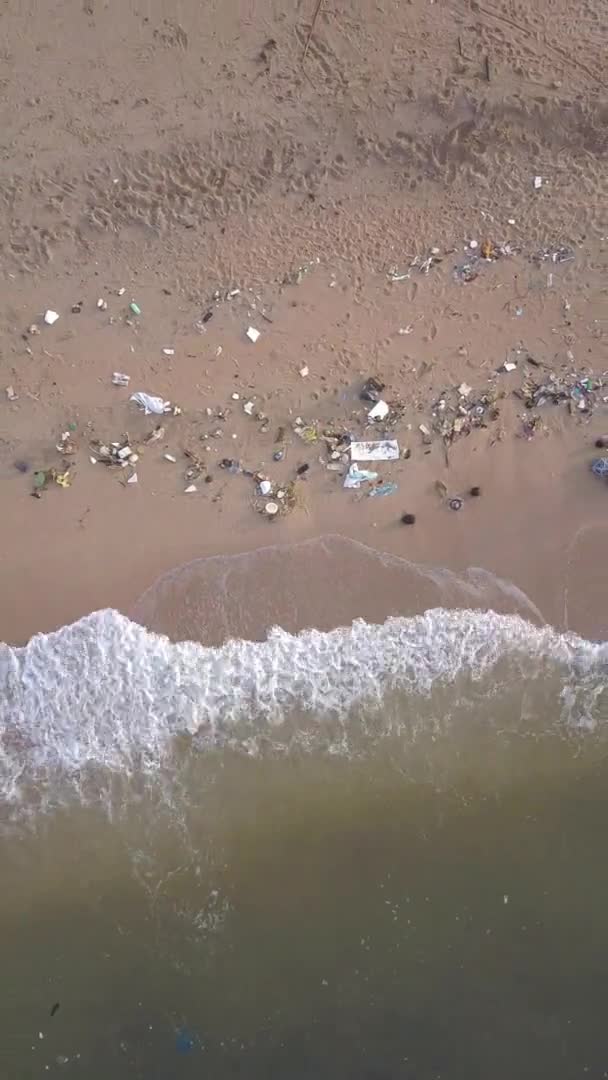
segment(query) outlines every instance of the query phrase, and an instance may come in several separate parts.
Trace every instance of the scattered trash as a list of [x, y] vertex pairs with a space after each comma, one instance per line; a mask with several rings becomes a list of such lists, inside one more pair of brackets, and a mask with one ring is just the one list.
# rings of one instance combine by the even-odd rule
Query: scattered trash
[[400, 336], [404, 336], [413, 333], [415, 327], [411, 324], [409, 324], [405, 327], [400, 328], [398, 332]]
[[474, 239], [473, 239], [468, 242], [468, 247], [473, 250], [477, 249], [479, 245], [478, 246], [478, 241]]
[[521, 388], [515, 391], [516, 396], [522, 399], [528, 409], [541, 407], [546, 404], [553, 404], [568, 403], [571, 409], [575, 408], [581, 412], [592, 414], [595, 401], [595, 392], [603, 387], [601, 379], [587, 377], [573, 373], [560, 377], [552, 372], [544, 383], [538, 383], [530, 377], [526, 378]]
[[241, 471], [241, 467], [239, 462], [235, 460], [225, 458], [219, 463], [219, 467], [233, 474], [239, 473]]
[[481, 253], [482, 257], [486, 260], [491, 260], [496, 257], [496, 250], [491, 240], [485, 240], [482, 244], [481, 249]]
[[68, 488], [71, 484], [72, 479], [69, 466], [63, 473], [59, 473], [55, 472], [54, 478], [57, 485], [63, 488]]
[[601, 457], [593, 460], [591, 464], [591, 471], [597, 476], [605, 479], [608, 478], [608, 457]]
[[81, 314], [83, 306], [83, 301], [80, 301], [72, 305], [71, 310], [71, 314]]
[[396, 283], [401, 282], [410, 278], [410, 272], [401, 272], [396, 268], [390, 270], [386, 275], [389, 281]]
[[397, 492], [398, 488], [397, 484], [393, 482], [388, 482], [377, 486], [369, 492], [369, 497], [383, 496], [387, 496]]
[[478, 273], [473, 262], [466, 262], [459, 265], [455, 268], [454, 275], [457, 279], [465, 283], [469, 283], [473, 281], [478, 277]]
[[57, 451], [64, 456], [69, 456], [76, 453], [76, 445], [72, 440], [71, 431], [67, 431], [61, 434], [59, 443], [56, 446]]
[[309, 464], [301, 464], [296, 470], [296, 474], [300, 477], [304, 475], [308, 472], [310, 467]]
[[541, 418], [537, 415], [532, 415], [528, 416], [523, 416], [520, 418], [522, 422], [522, 430], [519, 436], [528, 440], [528, 441], [533, 438], [537, 430], [541, 425]]
[[165, 435], [165, 429], [162, 425], [158, 425], [144, 440], [145, 444], [149, 444], [159, 440], [163, 439]]
[[373, 421], [385, 419], [388, 415], [390, 410], [388, 405], [385, 401], [381, 400], [369, 411], [368, 418]]
[[595, 442], [595, 446], [598, 448], [608, 448], [608, 437], [599, 437]]
[[12, 385], [7, 386], [5, 391], [7, 398], [9, 402], [14, 402], [18, 400], [18, 396], [15, 391]]
[[282, 461], [285, 456], [285, 451], [281, 449], [273, 451], [273, 460], [276, 462]]
[[28, 333], [33, 336], [40, 335], [40, 328], [35, 322], [28, 327]]
[[253, 343], [256, 343], [260, 336], [260, 331], [251, 326], [247, 329], [246, 334], [247, 338]]
[[463, 504], [463, 500], [459, 497], [455, 497], [450, 499], [448, 504], [450, 509], [454, 511], [458, 511], [462, 508]]
[[375, 377], [369, 377], [364, 384], [360, 393], [360, 399], [366, 401], [373, 403], [378, 403], [381, 399], [381, 395], [385, 388], [385, 384]]
[[273, 517], [277, 515], [279, 511], [279, 506], [276, 502], [272, 501], [265, 504], [264, 511], [268, 516]]
[[472, 497], [480, 497], [482, 493], [480, 486], [474, 486], [470, 488], [469, 495]]
[[416, 518], [414, 514], [410, 513], [404, 513], [401, 517], [401, 523], [405, 525], [411, 525], [415, 524]]
[[435, 481], [435, 490], [439, 496], [439, 497], [443, 499], [447, 497], [448, 491], [446, 484], [442, 481]]
[[188, 494], [197, 492], [197, 488], [195, 484], [190, 484], [183, 492]]
[[131, 395], [130, 400], [135, 402], [138, 406], [144, 410], [145, 415], [155, 414], [161, 415], [172, 411], [171, 403], [157, 396], [154, 396], [144, 392], [137, 392]]
[[516, 370], [517, 366], [516, 362], [510, 361], [506, 361], [503, 365], [503, 370], [508, 373]]
[[319, 438], [318, 426], [316, 422], [309, 424], [304, 424], [301, 418], [297, 418], [295, 422], [293, 430], [306, 444], [314, 444]]
[[108, 304], [106, 300], [102, 298], [99, 298], [97, 302], [97, 308], [104, 311], [108, 309]]
[[259, 491], [260, 495], [265, 496], [272, 494], [273, 486], [270, 481], [265, 479], [260, 481], [259, 486]]
[[432, 410], [433, 422], [433, 430], [443, 438], [445, 444], [451, 443], [457, 436], [470, 434], [473, 429], [486, 427], [489, 421], [494, 421], [501, 415], [496, 403], [500, 393], [496, 390], [486, 391], [480, 394], [472, 390], [465, 400], [457, 389], [446, 393], [434, 403]]
[[135, 472], [130, 476], [129, 476], [127, 480], [127, 484], [131, 484], [130, 485], [139, 483], [138, 482], [138, 477], [136, 472]]
[[458, 388], [458, 392], [461, 397], [468, 398], [468, 397], [472, 391], [472, 387], [467, 384], [463, 381]]
[[213, 310], [208, 310], [202, 317], [202, 323], [205, 324], [210, 321], [214, 314]]
[[247, 401], [243, 406], [243, 410], [248, 416], [252, 416], [255, 408], [255, 405], [253, 401]]
[[128, 387], [130, 380], [130, 376], [127, 374], [119, 372], [114, 372], [112, 376], [112, 381], [113, 385], [124, 387]]
[[163, 454], [164, 458], [164, 459], [171, 463], [175, 464], [177, 461], [176, 457], [168, 453]]
[[60, 317], [58, 313], [50, 309], [45, 312], [44, 317], [44, 322], [48, 325], [53, 325]]
[[27, 462], [18, 459], [14, 462], [14, 466], [17, 471], [25, 475], [29, 470], [30, 466]]
[[53, 470], [39, 470], [33, 473], [33, 486], [35, 490], [40, 491], [45, 489], [52, 474]]
[[575, 259], [575, 253], [573, 249], [565, 245], [559, 245], [542, 249], [533, 257], [535, 262], [540, 262], [549, 260], [555, 264], [559, 264], [571, 261]]
[[124, 295], [126, 291], [126, 287], [122, 286], [124, 287], [119, 288], [116, 294], [120, 297]]
[[141, 316], [141, 309], [135, 301], [131, 301], [129, 305], [129, 309], [131, 313], [137, 316]]
[[309, 370], [308, 366], [304, 365], [300, 370], [299, 373], [302, 378], [306, 378], [309, 374]]
[[50, 1010], [50, 1014], [51, 1018], [55, 1016], [60, 1007], [60, 1002], [55, 1002], [52, 1006]]
[[59, 486], [63, 488], [68, 488], [71, 484], [72, 477], [70, 466], [62, 472], [58, 472], [53, 468], [35, 471], [33, 475], [33, 488], [32, 495], [37, 498], [41, 497], [43, 491], [48, 487], [49, 483], [54, 482]]
[[349, 469], [344, 479], [343, 487], [347, 489], [356, 489], [360, 488], [362, 483], [375, 481], [378, 477], [378, 473], [367, 470], [361, 470], [354, 464], [349, 467]]
[[350, 448], [351, 460], [356, 461], [399, 460], [399, 448], [397, 440], [381, 440], [379, 441], [359, 441], [350, 443]]
[[175, 355], [175, 350], [174, 348], [165, 347], [161, 349], [163, 354], [164, 355], [168, 357], [171, 357]]
[[539, 190], [542, 186], [543, 182], [543, 180], [542, 176], [538, 175], [534, 177], [534, 188], [535, 190]]
[[94, 441], [91, 445], [91, 449], [95, 456], [90, 458], [91, 462], [95, 464], [99, 462], [109, 467], [124, 468], [129, 465], [135, 464], [139, 459], [139, 455], [134, 452], [130, 444], [128, 435], [125, 435], [121, 441], [116, 441], [109, 444], [104, 444], [99, 441]]

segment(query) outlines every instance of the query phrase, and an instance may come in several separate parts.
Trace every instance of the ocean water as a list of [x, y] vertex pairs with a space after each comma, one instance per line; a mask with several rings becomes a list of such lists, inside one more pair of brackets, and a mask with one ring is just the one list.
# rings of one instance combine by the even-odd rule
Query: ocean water
[[551, 630], [524, 594], [478, 569], [461, 576], [415, 566], [334, 537], [313, 543], [194, 563], [162, 578], [141, 600], [129, 617], [105, 610], [21, 648], [0, 647], [1, 925], [3, 986], [0, 1077], [16, 1080], [44, 1077], [129, 1078], [347, 1078], [354, 1080], [608, 1077], [605, 999], [608, 938], [607, 784], [608, 778], [608, 645]]

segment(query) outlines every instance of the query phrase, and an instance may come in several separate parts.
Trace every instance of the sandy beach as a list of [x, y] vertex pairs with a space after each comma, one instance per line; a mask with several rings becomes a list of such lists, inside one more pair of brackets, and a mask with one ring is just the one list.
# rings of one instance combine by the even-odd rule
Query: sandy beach
[[[127, 613], [159, 575], [192, 559], [337, 534], [418, 563], [489, 570], [524, 590], [549, 622], [598, 638], [607, 632], [605, 482], [590, 473], [596, 439], [608, 434], [605, 264], [606, 104], [600, 5], [529, 5], [323, 4], [309, 40], [314, 3], [181, 3], [171, 17], [160, 2], [133, 8], [65, 1], [42, 13], [12, 5], [3, 13], [1, 253], [3, 304], [0, 350], [0, 498], [2, 502], [0, 639], [17, 644], [105, 606]], [[370, 499], [375, 483], [344, 491], [350, 440], [386, 438], [398, 440], [400, 460], [379, 464], [377, 482], [397, 484], [394, 493]], [[270, 521], [259, 493], [260, 477], [293, 495], [293, 507]], [[360, 390], [369, 376], [381, 381], [387, 419], [371, 422]], [[145, 416], [129, 396], [137, 390], [160, 396], [178, 408], [179, 415]], [[125, 469], [105, 467], [99, 448], [127, 444], [139, 460]], [[549, 385], [565, 388], [557, 404], [533, 389]], [[54, 470], [42, 491], [34, 478], [42, 470]], [[128, 374], [128, 386], [113, 386], [113, 372]], [[337, 452], [327, 432], [348, 437]]]

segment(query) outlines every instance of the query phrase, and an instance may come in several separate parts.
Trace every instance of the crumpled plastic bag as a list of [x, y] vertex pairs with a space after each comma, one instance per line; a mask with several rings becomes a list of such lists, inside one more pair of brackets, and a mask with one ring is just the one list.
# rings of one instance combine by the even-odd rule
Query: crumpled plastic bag
[[161, 415], [172, 411], [171, 403], [157, 396], [154, 396], [144, 392], [137, 392], [131, 395], [130, 400], [135, 402], [139, 407], [143, 409], [146, 415], [154, 414]]

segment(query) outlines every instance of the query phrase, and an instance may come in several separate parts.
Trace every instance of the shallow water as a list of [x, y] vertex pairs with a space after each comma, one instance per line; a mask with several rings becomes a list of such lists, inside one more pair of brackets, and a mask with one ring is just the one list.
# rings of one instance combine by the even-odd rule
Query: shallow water
[[[1, 1075], [17, 1080], [44, 1076], [121, 1077], [350, 1077], [354, 1078], [597, 1077], [608, 1075], [603, 1001], [608, 891], [606, 860], [607, 647], [533, 626], [525, 598], [486, 576], [478, 601], [488, 603], [489, 589], [520, 615], [426, 609], [428, 602], [471, 601], [471, 579], [435, 576], [394, 560], [384, 598], [393, 620], [332, 630], [328, 605], [322, 630], [223, 645], [172, 643], [109, 611], [20, 649], [0, 653], [3, 810], [1, 914], [5, 991]], [[291, 570], [304, 558], [309, 571], [280, 612], [280, 553], [266, 553], [252, 566], [221, 565], [230, 583], [215, 618], [204, 619], [206, 589], [219, 594], [217, 565], [194, 564], [144, 597], [136, 616], [157, 630], [217, 642], [234, 629], [247, 592], [247, 617], [263, 638], [271, 620], [296, 630], [311, 619], [315, 588], [354, 560], [374, 574], [376, 607], [380, 615], [383, 570], [370, 553], [332, 543], [321, 553], [287, 551]], [[364, 591], [336, 616], [369, 615]], [[275, 588], [259, 594], [257, 623], [250, 600], [266, 571]], [[184, 575], [189, 605], [185, 630]]]

